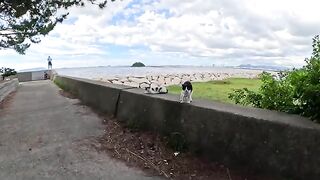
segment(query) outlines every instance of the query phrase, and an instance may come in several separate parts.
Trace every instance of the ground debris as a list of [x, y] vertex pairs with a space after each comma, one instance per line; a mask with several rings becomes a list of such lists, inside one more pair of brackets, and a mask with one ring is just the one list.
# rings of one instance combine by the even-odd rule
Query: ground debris
[[123, 126], [113, 119], [108, 120], [104, 120], [105, 128], [104, 135], [98, 138], [98, 142], [102, 145], [94, 147], [101, 152], [106, 152], [115, 158], [124, 161], [129, 166], [138, 167], [154, 175], [160, 175], [169, 179], [184, 180], [230, 180], [259, 179], [266, 180], [271, 178], [253, 176], [233, 171], [223, 165], [211, 162], [198, 158], [187, 152], [178, 152], [168, 148], [164, 139], [154, 133], [133, 131]]

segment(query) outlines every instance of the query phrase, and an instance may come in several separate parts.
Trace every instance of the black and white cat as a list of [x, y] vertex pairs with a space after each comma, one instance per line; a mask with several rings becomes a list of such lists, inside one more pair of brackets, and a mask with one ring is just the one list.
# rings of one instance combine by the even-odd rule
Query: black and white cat
[[187, 81], [183, 83], [182, 86], [182, 90], [180, 96], [180, 102], [183, 103], [188, 103], [192, 102], [192, 97], [193, 89], [192, 85], [190, 81]]
[[154, 83], [150, 83], [144, 82], [140, 84], [139, 87], [145, 89], [145, 93], [150, 94], [167, 94], [168, 92], [167, 88], [164, 86], [159, 85]]

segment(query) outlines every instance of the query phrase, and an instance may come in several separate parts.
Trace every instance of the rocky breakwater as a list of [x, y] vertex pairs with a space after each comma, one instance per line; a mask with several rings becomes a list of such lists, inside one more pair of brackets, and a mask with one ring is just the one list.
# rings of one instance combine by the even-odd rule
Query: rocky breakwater
[[235, 73], [204, 73], [182, 74], [175, 74], [157, 75], [135, 76], [119, 77], [119, 76], [112, 78], [104, 78], [96, 79], [105, 82], [109, 82], [109, 83], [125, 85], [133, 87], [140, 87], [144, 85], [142, 84], [154, 84], [166, 86], [174, 85], [178, 85], [181, 84], [186, 81], [197, 82], [206, 82], [214, 80], [221, 80], [226, 79], [232, 77], [251, 78], [255, 78], [257, 77], [259, 73], [257, 72], [239, 72]]

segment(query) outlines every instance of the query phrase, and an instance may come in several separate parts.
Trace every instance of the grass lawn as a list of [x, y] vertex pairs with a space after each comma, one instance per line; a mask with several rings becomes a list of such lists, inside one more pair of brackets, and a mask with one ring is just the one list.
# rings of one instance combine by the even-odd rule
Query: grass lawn
[[[193, 98], [198, 98], [212, 100], [216, 100], [222, 102], [234, 103], [228, 97], [228, 93], [232, 92], [233, 88], [234, 89], [248, 88], [250, 90], [257, 91], [261, 85], [261, 81], [258, 79], [236, 78], [229, 78], [231, 79], [213, 81], [207, 82], [194, 82], [192, 83], [193, 87]], [[180, 86], [174, 85], [176, 86], [170, 86], [168, 87], [169, 93], [174, 94], [180, 94], [181, 90]]]

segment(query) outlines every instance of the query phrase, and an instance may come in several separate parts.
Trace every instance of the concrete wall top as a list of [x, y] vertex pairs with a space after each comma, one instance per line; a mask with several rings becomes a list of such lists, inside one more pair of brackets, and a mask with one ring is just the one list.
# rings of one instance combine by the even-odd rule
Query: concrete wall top
[[2, 82], [0, 84], [0, 102], [8, 96], [11, 92], [15, 91], [18, 86], [19, 82], [18, 79], [11, 79], [13, 80]]
[[179, 142], [185, 141], [190, 150], [211, 160], [222, 162], [228, 165], [238, 167], [247, 167], [254, 171], [266, 172], [269, 174], [281, 174], [287, 177], [301, 179], [302, 177], [308, 179], [317, 179], [320, 175], [320, 159], [317, 154], [320, 150], [320, 125], [300, 116], [260, 109], [250, 108], [234, 105], [196, 99], [190, 104], [180, 104], [178, 95], [154, 95], [144, 94], [143, 90], [139, 89], [126, 89], [121, 92], [116, 119], [142, 129], [151, 130], [166, 136], [170, 137], [174, 134], [178, 134]]
[[[316, 129], [320, 130], [320, 125], [315, 123], [311, 121], [306, 118], [296, 115], [275, 111], [250, 107], [243, 107], [243, 106], [224, 103], [219, 102], [200, 99], [196, 99], [190, 104], [182, 104], [188, 106], [195, 106], [200, 108], [211, 109], [218, 111], [235, 114], [235, 115], [247, 117], [251, 117], [257, 120], [268, 121], [276, 123], [285, 124], [291, 126], [301, 127], [305, 128]], [[159, 99], [180, 103], [179, 99], [179, 95], [167, 94], [146, 94], [143, 89], [135, 88], [129, 87], [131, 86], [120, 85], [87, 79], [67, 76], [58, 76], [64, 77], [75, 80], [89, 83], [101, 86], [105, 86], [109, 88], [113, 88], [133, 93], [138, 94], [142, 96], [147, 96]]]
[[132, 89], [132, 87], [123, 85], [119, 85], [110, 83], [102, 82], [89, 79], [80, 78], [76, 77], [66, 76], [56, 75], [56, 77], [62, 77], [70, 79], [79, 81], [89, 83], [96, 85], [103, 86], [105, 86], [109, 88], [113, 88], [121, 90], [124, 89]]
[[0, 89], [4, 88], [10, 84], [18, 82], [17, 78], [7, 81], [1, 81], [0, 84]]
[[[210, 109], [222, 112], [231, 113], [239, 116], [248, 117], [254, 118], [256, 120], [269, 121], [274, 123], [287, 124], [285, 125], [300, 127], [320, 130], [320, 125], [315, 123], [311, 121], [306, 118], [296, 115], [275, 111], [250, 107], [243, 107], [243, 106], [224, 103], [219, 102], [200, 99], [196, 99], [190, 104], [182, 104], [188, 106], [192, 106], [206, 109]], [[125, 91], [141, 95], [142, 96], [147, 96], [159, 99], [180, 103], [179, 99], [179, 95], [165, 94], [145, 94], [143, 89], [133, 88], [135, 89], [125, 89]]]
[[18, 73], [31, 73], [36, 72], [36, 73], [48, 71], [52, 71], [51, 70], [43, 69], [44, 70], [40, 70], [28, 71], [18, 71]]
[[241, 168], [243, 167], [255, 171], [263, 172], [274, 175], [280, 174], [291, 179], [319, 179], [320, 175], [320, 158], [318, 154], [320, 151], [320, 125], [300, 116], [279, 112], [216, 102], [196, 99], [190, 104], [181, 104], [179, 101], [179, 95], [165, 94], [145, 94], [143, 89], [132, 88], [127, 86], [118, 85], [79, 78], [60, 76], [56, 76], [55, 81], [61, 87], [73, 93], [83, 102], [99, 111], [116, 117], [116, 119], [134, 128], [144, 129], [156, 132], [164, 136], [178, 138], [178, 146], [186, 144], [190, 151], [214, 161]]
[[132, 88], [131, 87], [112, 84], [108, 84], [100, 82], [87, 79], [56, 75], [54, 78], [55, 83], [59, 85], [61, 88], [69, 91], [75, 95], [85, 103], [104, 113], [112, 115], [116, 114], [118, 100], [121, 92], [124, 89]]

